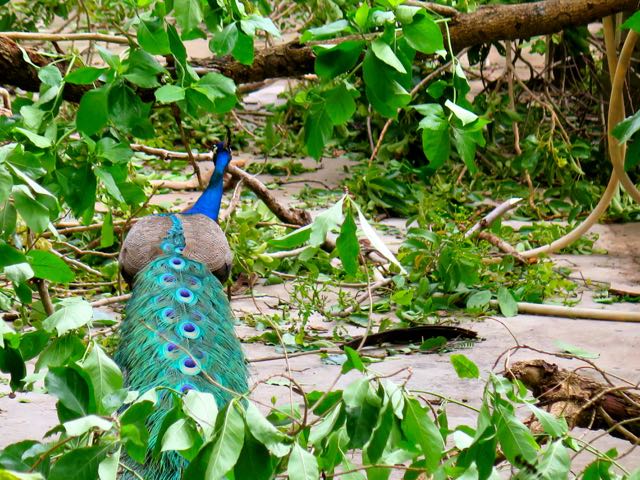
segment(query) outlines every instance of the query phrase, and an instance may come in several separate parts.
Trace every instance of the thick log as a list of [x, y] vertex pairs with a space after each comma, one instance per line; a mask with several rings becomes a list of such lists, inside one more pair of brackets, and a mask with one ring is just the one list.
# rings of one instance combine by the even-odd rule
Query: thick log
[[[536, 2], [511, 5], [496, 5], [482, 7], [471, 13], [461, 13], [449, 19], [449, 32], [454, 50], [472, 46], [504, 40], [526, 39], [535, 36], [555, 33], [569, 27], [585, 25], [616, 13], [640, 8], [640, 0], [545, 0]], [[311, 47], [300, 45], [297, 41], [257, 51], [253, 65], [245, 66], [229, 57], [215, 58], [193, 61], [194, 65], [214, 68], [239, 83], [259, 82], [268, 78], [299, 76], [313, 72], [314, 55]], [[22, 53], [14, 41], [2, 36], [0, 32], [0, 84], [11, 85], [30, 91], [38, 91], [39, 83], [35, 69], [22, 60]], [[77, 102], [87, 87], [70, 85], [64, 91], [65, 99]], [[25, 49], [34, 64], [42, 66], [48, 63], [47, 59], [30, 49]]]
[[[545, 409], [559, 417], [564, 417], [570, 428], [577, 427], [595, 430], [609, 430], [610, 435], [636, 443], [640, 436], [640, 396], [637, 388], [621, 386], [614, 387], [600, 383], [592, 379], [541, 360], [531, 360], [514, 363], [505, 374], [509, 378], [520, 380], [529, 388]], [[534, 423], [531, 427], [534, 431], [539, 430]]]

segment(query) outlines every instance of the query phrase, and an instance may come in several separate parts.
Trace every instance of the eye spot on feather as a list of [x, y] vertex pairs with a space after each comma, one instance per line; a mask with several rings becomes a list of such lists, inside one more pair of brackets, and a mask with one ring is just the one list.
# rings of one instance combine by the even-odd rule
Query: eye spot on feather
[[161, 320], [167, 321], [170, 322], [174, 322], [176, 319], [176, 310], [170, 307], [166, 307], [160, 311], [160, 316]]
[[166, 273], [162, 275], [161, 275], [159, 280], [161, 285], [170, 285], [175, 283], [177, 279], [176, 279], [175, 275], [174, 275], [170, 273]]
[[183, 247], [182, 247], [179, 246], [174, 248], [174, 252], [178, 254], [182, 254], [184, 250]]
[[184, 357], [180, 362], [180, 371], [185, 374], [190, 375], [197, 375], [201, 370], [197, 362], [193, 358], [189, 357]]
[[163, 350], [165, 357], [172, 359], [177, 359], [180, 355], [180, 350], [178, 346], [176, 344], [172, 343], [167, 343], [166, 345], [165, 343]]
[[189, 322], [185, 322], [180, 325], [179, 329], [179, 333], [182, 337], [190, 339], [195, 339], [199, 337], [201, 331], [199, 327], [193, 323]]
[[170, 253], [175, 250], [174, 249], [175, 247], [173, 243], [166, 241], [161, 244], [161, 248], [163, 252], [168, 253]]
[[198, 390], [192, 385], [187, 383], [185, 384], [184, 384], [179, 387], [179, 391], [184, 394], [191, 390]]
[[196, 301], [195, 296], [191, 290], [183, 287], [176, 290], [175, 296], [177, 300], [183, 303], [189, 303], [187, 304], [193, 303]]
[[187, 277], [186, 281], [191, 288], [196, 289], [196, 290], [201, 288], [202, 284], [202, 282], [197, 278], [192, 276], [188, 276], [190, 277]]
[[168, 260], [168, 262], [170, 267], [174, 269], [179, 270], [183, 269], [185, 266], [185, 261], [181, 258], [177, 257], [173, 257]]
[[199, 322], [203, 321], [205, 317], [204, 316], [200, 311], [199, 311], [196, 310], [191, 312], [191, 317], [193, 321]]

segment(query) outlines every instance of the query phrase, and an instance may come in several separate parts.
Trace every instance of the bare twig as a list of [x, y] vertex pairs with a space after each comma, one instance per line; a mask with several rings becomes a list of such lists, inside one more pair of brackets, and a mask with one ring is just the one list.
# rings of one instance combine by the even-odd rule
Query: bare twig
[[45, 312], [49, 316], [54, 313], [54, 308], [49, 293], [47, 284], [45, 279], [36, 278], [35, 282], [37, 286], [42, 304]]
[[517, 206], [522, 200], [521, 198], [515, 197], [507, 200], [495, 208], [488, 214], [470, 228], [465, 234], [465, 238], [469, 238], [476, 232], [486, 228], [509, 211]]
[[42, 41], [54, 41], [58, 42], [65, 41], [96, 41], [119, 44], [128, 45], [130, 44], [130, 40], [126, 37], [97, 33], [43, 33], [21, 32], [2, 32], [0, 35], [15, 40]]

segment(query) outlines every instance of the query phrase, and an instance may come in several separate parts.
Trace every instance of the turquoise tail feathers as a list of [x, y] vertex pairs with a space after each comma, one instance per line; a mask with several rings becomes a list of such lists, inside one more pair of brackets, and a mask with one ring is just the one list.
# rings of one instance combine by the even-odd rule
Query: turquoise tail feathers
[[[126, 317], [120, 328], [121, 338], [116, 358], [125, 375], [129, 389], [143, 391], [156, 387], [166, 387], [184, 393], [191, 389], [213, 394], [219, 406], [223, 406], [234, 397], [234, 393], [242, 394], [247, 391], [247, 370], [240, 344], [235, 334], [230, 307], [221, 282], [202, 264], [182, 256], [183, 243], [181, 227], [177, 218], [173, 217], [174, 227], [161, 247], [166, 254], [156, 258], [137, 274], [126, 312]], [[146, 466], [129, 465], [142, 473], [144, 480], [179, 480], [187, 462], [176, 452], [165, 452], [158, 461], [149, 459]], [[162, 418], [172, 405], [171, 395], [165, 391], [159, 394], [163, 408], [156, 410], [149, 420], [150, 434], [150, 450], [154, 447], [161, 426]]]

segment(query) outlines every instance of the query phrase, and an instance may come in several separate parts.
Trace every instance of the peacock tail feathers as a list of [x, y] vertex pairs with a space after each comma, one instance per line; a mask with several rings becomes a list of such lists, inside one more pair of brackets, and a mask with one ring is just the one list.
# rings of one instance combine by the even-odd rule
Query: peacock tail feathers
[[[230, 307], [221, 283], [202, 263], [183, 257], [184, 241], [179, 218], [172, 216], [173, 226], [161, 246], [163, 254], [151, 262], [137, 274], [126, 310], [126, 317], [120, 328], [121, 336], [120, 344], [115, 359], [122, 369], [130, 389], [144, 391], [157, 387], [167, 387], [183, 394], [192, 389], [212, 393], [221, 407], [238, 394], [243, 394], [247, 389], [247, 370], [240, 344], [235, 334]], [[144, 467], [144, 479], [149, 480], [178, 480], [187, 462], [177, 452], [164, 452], [158, 462], [151, 462]], [[172, 396], [167, 389], [159, 392], [161, 407], [150, 418], [150, 449], [154, 448], [164, 414], [172, 408]]]

